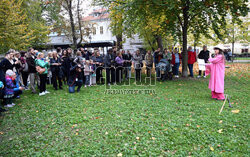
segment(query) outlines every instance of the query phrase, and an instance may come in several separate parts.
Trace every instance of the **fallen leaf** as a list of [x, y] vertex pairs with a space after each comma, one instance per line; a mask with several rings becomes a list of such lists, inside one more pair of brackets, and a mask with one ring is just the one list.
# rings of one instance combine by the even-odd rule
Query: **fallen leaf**
[[108, 132], [105, 132], [105, 135], [108, 135]]
[[117, 157], [122, 157], [122, 153], [118, 153], [120, 154], [117, 154]]
[[79, 133], [78, 132], [74, 135], [78, 135]]
[[152, 140], [155, 140], [157, 138], [153, 137], [152, 136]]
[[224, 121], [220, 120], [219, 123], [222, 123]]
[[197, 128], [201, 127], [199, 126], [201, 125], [197, 125]]
[[233, 126], [233, 128], [236, 128], [236, 126]]
[[36, 112], [38, 112], [37, 110]]
[[5, 133], [1, 132], [0, 131], [0, 135], [3, 135]]
[[141, 138], [137, 137], [135, 138], [138, 140]]
[[209, 150], [214, 151], [214, 148], [212, 147], [209, 148], [211, 149]]
[[239, 113], [240, 110], [236, 109], [238, 110], [233, 110], [230, 112], [235, 113]]
[[218, 133], [222, 133], [223, 129], [219, 129], [218, 132]]

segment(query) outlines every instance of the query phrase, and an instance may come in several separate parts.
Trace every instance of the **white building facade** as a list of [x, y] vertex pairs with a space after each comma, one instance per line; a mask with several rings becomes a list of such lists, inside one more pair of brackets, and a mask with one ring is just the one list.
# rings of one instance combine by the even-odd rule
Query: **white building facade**
[[[82, 20], [85, 25], [91, 25], [91, 32], [88, 37], [87, 35], [84, 39], [84, 40], [89, 42], [90, 43], [112, 42], [116, 43], [116, 37], [113, 35], [109, 26], [110, 26], [111, 20], [110, 20], [108, 11], [104, 9], [98, 9], [100, 10], [95, 10], [86, 17], [85, 16]], [[127, 38], [123, 36], [123, 41], [125, 41], [123, 44], [123, 48], [124, 50], [128, 50], [132, 52], [137, 51], [135, 50], [142, 49], [143, 47], [143, 42], [139, 37], [138, 35], [134, 35], [133, 38]], [[105, 48], [101, 49], [100, 48], [101, 52], [106, 53], [107, 51], [107, 47], [103, 47]]]

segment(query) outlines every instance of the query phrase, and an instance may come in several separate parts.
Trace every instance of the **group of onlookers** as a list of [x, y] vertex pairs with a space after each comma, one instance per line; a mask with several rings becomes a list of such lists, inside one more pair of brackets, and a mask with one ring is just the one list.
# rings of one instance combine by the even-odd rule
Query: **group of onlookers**
[[[93, 53], [81, 48], [74, 53], [71, 48], [63, 49], [59, 47], [55, 51], [46, 54], [33, 49], [34, 48], [29, 48], [27, 52], [23, 51], [19, 52], [11, 49], [5, 54], [5, 58], [0, 63], [0, 94], [6, 107], [13, 107], [15, 104], [11, 101], [15, 98], [19, 98], [23, 90], [31, 90], [32, 93], [37, 93], [37, 86], [39, 89], [39, 97], [49, 93], [46, 88], [47, 83], [52, 83], [55, 90], [63, 89], [63, 84], [67, 84], [70, 93], [74, 93], [77, 86], [76, 92], [79, 92], [82, 86], [89, 87], [98, 84], [104, 84], [103, 72], [106, 72], [106, 81], [107, 85], [118, 84], [132, 77], [131, 72], [133, 67], [136, 81], [141, 81], [142, 68], [144, 65], [143, 59], [145, 62], [147, 78], [152, 76], [152, 70], [154, 67], [158, 80], [166, 80], [172, 72], [175, 78], [179, 78], [179, 68], [182, 58], [180, 51], [176, 48], [170, 49], [166, 49], [162, 52], [160, 48], [152, 53], [149, 49], [144, 58], [138, 49], [133, 55], [130, 51], [120, 50], [118, 51], [116, 47], [109, 49], [106, 55], [101, 55], [98, 49], [95, 49]], [[196, 52], [190, 46], [188, 49], [188, 67], [190, 72], [190, 76], [193, 77], [193, 65], [197, 60]], [[207, 64], [209, 56], [209, 52], [204, 45], [204, 49], [199, 54], [197, 58], [204, 59]], [[201, 77], [201, 71], [199, 71], [199, 77]], [[1, 107], [0, 111], [5, 111]]]

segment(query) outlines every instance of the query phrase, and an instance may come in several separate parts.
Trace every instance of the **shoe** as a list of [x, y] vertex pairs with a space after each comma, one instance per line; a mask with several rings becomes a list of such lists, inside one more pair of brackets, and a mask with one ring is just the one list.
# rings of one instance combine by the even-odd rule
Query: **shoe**
[[108, 87], [109, 86], [112, 84], [108, 83]]
[[206, 78], [206, 76], [203, 76], [203, 78]]
[[15, 106], [17, 104], [12, 103], [12, 106]]
[[9, 108], [13, 107], [13, 105], [11, 104], [7, 104], [6, 107]]
[[45, 94], [49, 94], [50, 92], [46, 90], [45, 93]]
[[29, 90], [29, 89], [26, 85], [25, 90]]
[[20, 99], [20, 96], [17, 96], [16, 99]]
[[85, 85], [84, 87], [86, 88], [88, 86]]
[[43, 93], [39, 93], [39, 96], [42, 96], [46, 94], [45, 92], [41, 92]]
[[225, 99], [218, 99], [216, 98], [217, 101], [225, 101]]
[[91, 87], [91, 85], [87, 85], [90, 87]]
[[199, 76], [198, 74], [197, 78], [201, 78], [200, 74]]

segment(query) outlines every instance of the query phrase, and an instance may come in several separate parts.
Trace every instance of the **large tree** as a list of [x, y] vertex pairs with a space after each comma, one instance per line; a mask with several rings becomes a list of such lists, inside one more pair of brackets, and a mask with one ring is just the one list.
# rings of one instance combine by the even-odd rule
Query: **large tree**
[[21, 5], [22, 7], [22, 1], [20, 0], [19, 1], [13, 0], [1, 0], [0, 3], [0, 52], [3, 53], [7, 51], [7, 50], [11, 48], [18, 49], [24, 49], [31, 45], [30, 44], [30, 43], [33, 38], [32, 35], [33, 32], [28, 30], [27, 16], [26, 15], [23, 11]]
[[52, 29], [52, 31], [56, 32], [60, 34], [62, 33], [66, 34], [68, 38], [72, 41], [73, 45], [71, 46], [75, 49], [80, 46], [83, 40], [84, 35], [82, 20], [83, 11], [81, 6], [87, 2], [84, 0], [48, 0], [49, 4], [46, 8], [47, 13], [46, 16], [46, 21], [51, 25]]
[[[247, 0], [186, 0], [164, 0], [166, 1], [158, 0], [125, 0], [121, 2], [114, 0], [104, 1], [106, 0], [95, 0], [100, 4], [105, 5], [109, 5], [113, 3], [120, 3], [119, 7], [115, 9], [121, 9], [125, 10], [124, 14], [126, 27], [130, 27], [136, 29], [138, 25], [143, 18], [149, 18], [141, 11], [146, 8], [146, 13], [150, 13], [153, 18], [160, 14], [164, 13], [165, 17], [165, 24], [159, 26], [164, 29], [167, 34], [171, 33], [174, 36], [178, 38], [182, 45], [182, 75], [186, 78], [188, 74], [187, 67], [187, 42], [188, 32], [195, 29], [197, 33], [202, 34], [208, 34], [209, 28], [213, 30], [219, 39], [223, 38], [221, 31], [225, 28], [226, 24], [226, 19], [229, 15], [235, 19], [236, 21], [240, 21], [239, 16], [245, 16], [247, 13]], [[132, 25], [128, 24], [128, 21], [135, 21], [136, 25]]]

